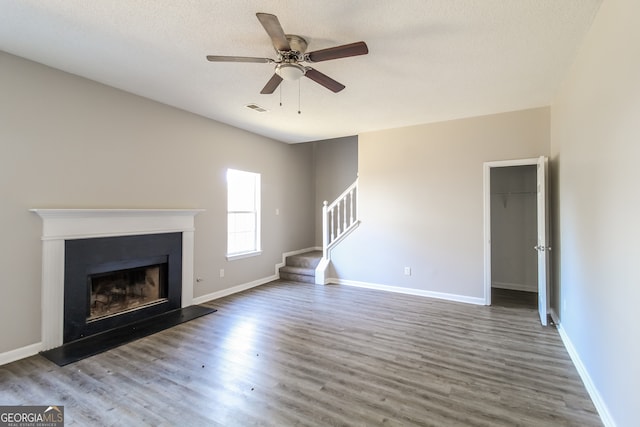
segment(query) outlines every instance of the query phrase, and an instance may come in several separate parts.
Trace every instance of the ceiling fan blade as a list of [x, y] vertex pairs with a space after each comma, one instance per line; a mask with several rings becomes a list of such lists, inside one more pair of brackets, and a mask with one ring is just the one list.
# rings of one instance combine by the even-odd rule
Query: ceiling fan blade
[[319, 84], [336, 93], [344, 89], [346, 87], [338, 82], [332, 79], [326, 75], [312, 68], [307, 68], [306, 71], [305, 76]]
[[209, 61], [214, 62], [236, 62], [259, 63], [269, 63], [274, 62], [272, 59], [268, 58], [249, 57], [231, 56], [225, 56], [209, 55], [205, 58]]
[[364, 41], [363, 41], [353, 43], [334, 47], [311, 52], [306, 55], [310, 62], [317, 62], [360, 55], [364, 55], [368, 53], [368, 47]]
[[283, 79], [279, 75], [274, 73], [274, 74], [261, 91], [260, 93], [263, 94], [272, 94], [278, 86], [279, 86]]
[[262, 25], [270, 37], [275, 48], [279, 51], [289, 51], [291, 50], [289, 42], [286, 37], [278, 18], [274, 14], [260, 13], [256, 13], [256, 15]]

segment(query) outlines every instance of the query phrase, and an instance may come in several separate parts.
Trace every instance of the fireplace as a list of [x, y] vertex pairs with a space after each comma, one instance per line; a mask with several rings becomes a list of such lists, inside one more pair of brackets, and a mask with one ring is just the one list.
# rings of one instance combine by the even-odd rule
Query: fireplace
[[64, 343], [122, 326], [181, 307], [182, 267], [182, 233], [155, 234], [67, 240], [65, 246], [64, 313]]
[[194, 216], [203, 211], [198, 209], [30, 209], [43, 219], [42, 248], [42, 350], [49, 350], [71, 341], [147, 317], [192, 305], [193, 299]]

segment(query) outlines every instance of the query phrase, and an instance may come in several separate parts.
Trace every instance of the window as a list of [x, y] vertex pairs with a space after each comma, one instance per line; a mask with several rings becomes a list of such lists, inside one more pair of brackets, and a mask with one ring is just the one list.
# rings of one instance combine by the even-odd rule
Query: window
[[260, 254], [261, 249], [260, 244], [260, 174], [231, 169], [227, 169], [227, 204], [228, 218], [227, 257], [231, 259]]

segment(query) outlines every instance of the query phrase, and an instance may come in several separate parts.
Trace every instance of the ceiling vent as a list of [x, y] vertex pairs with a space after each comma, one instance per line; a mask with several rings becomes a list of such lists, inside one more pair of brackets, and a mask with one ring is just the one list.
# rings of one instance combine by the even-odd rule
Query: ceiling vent
[[250, 109], [254, 110], [261, 113], [265, 112], [269, 111], [268, 110], [256, 104], [252, 104], [254, 103], [250, 104], [247, 104], [246, 107]]

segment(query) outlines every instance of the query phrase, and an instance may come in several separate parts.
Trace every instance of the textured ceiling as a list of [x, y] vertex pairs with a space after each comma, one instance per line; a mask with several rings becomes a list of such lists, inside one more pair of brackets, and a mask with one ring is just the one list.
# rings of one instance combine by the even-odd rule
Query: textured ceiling
[[[0, 0], [0, 50], [285, 142], [301, 142], [353, 135], [363, 132], [549, 105], [600, 5], [602, 0], [329, 0], [269, 1], [247, 0]], [[369, 45], [369, 55], [317, 63], [313, 67], [347, 86], [337, 95], [305, 77], [299, 82], [285, 82], [271, 95], [258, 94], [274, 72], [271, 64], [241, 63], [212, 63], [205, 60], [206, 54], [275, 57], [270, 40], [255, 16], [256, 11], [277, 14], [286, 33], [299, 35], [307, 39], [310, 51], [363, 40]], [[262, 114], [244, 107], [253, 102], [270, 111]], [[299, 98], [302, 114], [297, 114]]]

